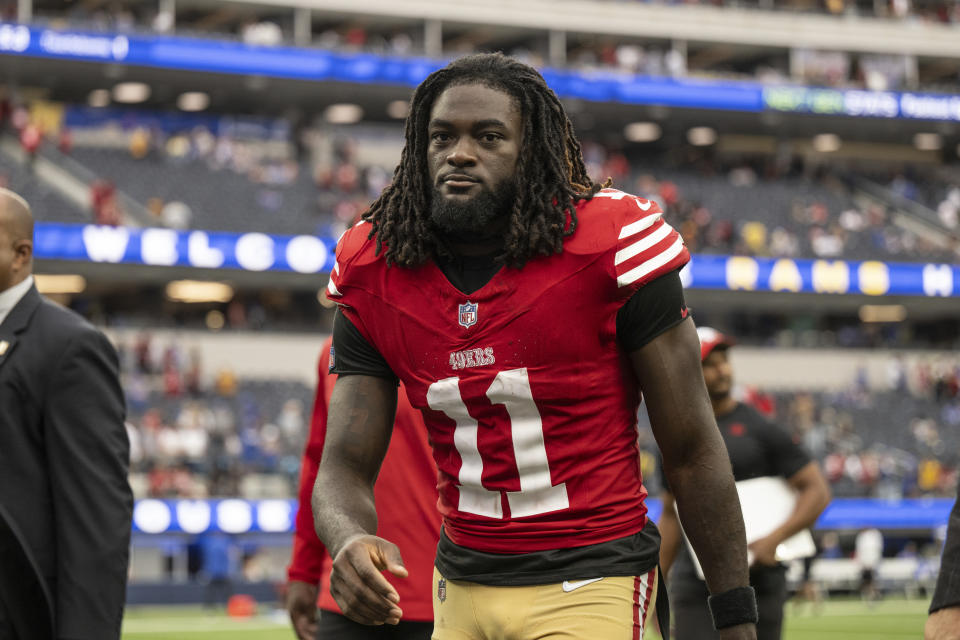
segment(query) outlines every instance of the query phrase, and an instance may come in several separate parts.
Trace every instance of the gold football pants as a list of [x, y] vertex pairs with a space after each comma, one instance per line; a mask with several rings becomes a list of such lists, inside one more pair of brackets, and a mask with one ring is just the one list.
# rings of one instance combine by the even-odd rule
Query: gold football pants
[[492, 586], [444, 579], [435, 568], [433, 582], [434, 631], [431, 640], [641, 640], [648, 612], [653, 610], [658, 577], [657, 569], [637, 577], [608, 577], [532, 586]]

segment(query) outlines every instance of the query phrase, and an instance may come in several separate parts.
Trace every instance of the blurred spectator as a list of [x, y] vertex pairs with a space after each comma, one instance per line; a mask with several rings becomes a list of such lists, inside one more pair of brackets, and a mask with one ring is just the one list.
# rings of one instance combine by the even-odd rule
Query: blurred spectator
[[73, 147], [73, 136], [71, 130], [66, 127], [61, 127], [58, 136], [58, 141], [57, 145], [60, 152], [69, 155]]
[[276, 46], [282, 44], [284, 37], [282, 29], [277, 24], [267, 21], [249, 23], [241, 29], [241, 39], [246, 44], [258, 46]]
[[210, 530], [198, 536], [198, 543], [202, 556], [202, 580], [205, 586], [204, 591], [204, 606], [209, 609], [218, 605], [225, 606], [233, 593], [233, 582], [235, 546], [227, 534], [214, 530]]
[[123, 216], [119, 205], [117, 201], [116, 186], [109, 181], [97, 179], [90, 185], [90, 198], [96, 224], [115, 226], [121, 224]]
[[857, 535], [855, 541], [855, 558], [861, 570], [860, 593], [862, 598], [870, 602], [877, 600], [881, 596], [877, 586], [877, 570], [883, 557], [884, 542], [882, 533], [877, 529], [871, 528], [860, 531]]
[[192, 217], [192, 211], [190, 207], [184, 203], [179, 201], [173, 201], [163, 205], [160, 214], [161, 223], [165, 226], [174, 229], [184, 230], [190, 228]]
[[222, 368], [217, 374], [215, 386], [218, 394], [224, 397], [230, 397], [236, 395], [237, 383], [236, 376], [230, 368]]
[[129, 143], [129, 153], [135, 159], [140, 160], [146, 157], [150, 151], [151, 141], [151, 136], [149, 131], [143, 127], [137, 127], [130, 136]]
[[29, 122], [22, 128], [20, 136], [20, 145], [26, 155], [28, 167], [32, 170], [35, 160], [43, 138], [42, 131], [36, 124]]

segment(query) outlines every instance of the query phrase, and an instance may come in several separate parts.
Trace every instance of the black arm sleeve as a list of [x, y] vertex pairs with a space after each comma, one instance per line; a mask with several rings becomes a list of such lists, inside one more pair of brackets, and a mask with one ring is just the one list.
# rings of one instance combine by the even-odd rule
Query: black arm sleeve
[[636, 291], [618, 312], [616, 323], [617, 337], [621, 345], [627, 353], [638, 350], [658, 336], [683, 321], [688, 315], [683, 295], [683, 289], [678, 271], [673, 271], [652, 281]]
[[942, 558], [939, 576], [929, 611], [932, 613], [943, 608], [960, 605], [960, 491], [958, 491], [958, 499], [954, 506], [949, 519], [948, 530]]
[[338, 308], [334, 317], [333, 346], [331, 353], [329, 373], [340, 375], [366, 375], [390, 379], [398, 383], [398, 379], [381, 354], [364, 337], [355, 326]]

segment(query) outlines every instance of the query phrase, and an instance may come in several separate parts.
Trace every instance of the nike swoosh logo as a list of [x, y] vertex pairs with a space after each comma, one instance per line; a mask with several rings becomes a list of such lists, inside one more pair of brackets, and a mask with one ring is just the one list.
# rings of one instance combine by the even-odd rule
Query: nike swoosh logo
[[573, 581], [564, 581], [562, 584], [562, 588], [564, 592], [571, 592], [579, 588], [588, 584], [596, 582], [603, 579], [601, 576], [600, 578], [596, 578], [583, 580]]

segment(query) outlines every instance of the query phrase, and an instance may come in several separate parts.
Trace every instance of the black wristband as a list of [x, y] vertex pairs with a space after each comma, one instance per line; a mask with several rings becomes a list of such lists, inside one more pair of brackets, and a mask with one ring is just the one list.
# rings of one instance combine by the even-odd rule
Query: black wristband
[[718, 630], [746, 623], [758, 623], [758, 613], [754, 589], [748, 586], [731, 589], [721, 594], [711, 595], [708, 599], [708, 604], [713, 618], [714, 628]]

